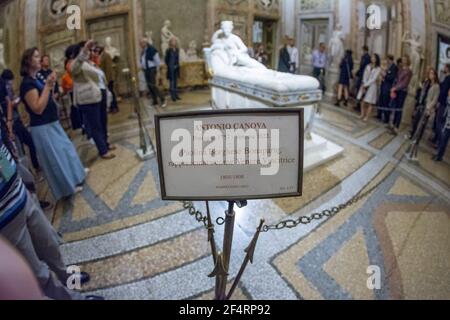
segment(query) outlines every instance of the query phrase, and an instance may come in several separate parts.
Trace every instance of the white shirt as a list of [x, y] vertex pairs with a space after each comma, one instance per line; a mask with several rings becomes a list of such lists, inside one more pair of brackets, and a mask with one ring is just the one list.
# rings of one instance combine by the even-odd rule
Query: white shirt
[[295, 66], [298, 67], [299, 65], [299, 53], [297, 48], [289, 46], [287, 46], [287, 49], [290, 56], [290, 59], [291, 63], [295, 63]]
[[96, 72], [98, 73], [99, 79], [100, 80], [99, 85], [100, 89], [105, 90], [106, 90], [106, 77], [104, 73], [100, 68], [96, 67], [95, 68]]
[[141, 66], [143, 70], [146, 70], [148, 65], [148, 68], [158, 67], [162, 64], [161, 63], [160, 57], [158, 52], [156, 52], [153, 58], [153, 60], [149, 60], [147, 65], [145, 60], [146, 58], [146, 49], [142, 55], [141, 58]]

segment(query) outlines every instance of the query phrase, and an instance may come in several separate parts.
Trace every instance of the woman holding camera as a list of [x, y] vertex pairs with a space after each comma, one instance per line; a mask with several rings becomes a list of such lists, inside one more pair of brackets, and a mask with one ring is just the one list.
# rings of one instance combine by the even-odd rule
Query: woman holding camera
[[82, 190], [81, 186], [86, 177], [86, 173], [74, 146], [64, 131], [60, 124], [58, 116], [57, 106], [53, 98], [53, 91], [56, 81], [56, 72], [49, 75], [45, 84], [39, 81], [36, 76], [41, 67], [41, 57], [37, 48], [33, 48], [25, 51], [22, 57], [21, 64], [21, 74], [23, 78], [20, 90], [20, 96], [30, 117], [30, 132], [36, 148], [38, 159], [55, 201], [72, 195]]

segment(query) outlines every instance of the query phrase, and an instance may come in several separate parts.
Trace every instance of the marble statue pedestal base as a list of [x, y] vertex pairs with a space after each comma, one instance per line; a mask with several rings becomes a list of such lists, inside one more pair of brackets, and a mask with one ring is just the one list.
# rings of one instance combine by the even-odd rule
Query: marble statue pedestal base
[[307, 172], [338, 157], [343, 154], [344, 150], [343, 148], [335, 144], [316, 134], [312, 133], [311, 135], [311, 139], [305, 139], [304, 150], [304, 172]]
[[136, 150], [137, 157], [142, 161], [144, 161], [152, 159], [155, 155], [155, 153], [153, 149], [147, 151], [147, 153], [143, 153], [145, 152], [141, 149]]
[[327, 98], [332, 99], [336, 97], [336, 89], [339, 79], [339, 70], [333, 69], [329, 69], [326, 75], [326, 92], [325, 94]]
[[305, 128], [304, 155], [304, 171], [306, 172], [332, 160], [339, 156], [344, 152], [343, 148], [311, 132], [313, 127], [316, 109], [315, 105], [321, 101], [321, 94], [316, 90], [288, 93], [272, 92], [240, 82], [232, 81], [228, 81], [223, 78], [211, 80], [213, 108], [217, 110], [226, 109], [282, 108], [284, 107], [304, 109]]
[[409, 93], [408, 93], [403, 109], [402, 124], [407, 125], [407, 126], [411, 125], [414, 111], [416, 102], [415, 96], [413, 94]]

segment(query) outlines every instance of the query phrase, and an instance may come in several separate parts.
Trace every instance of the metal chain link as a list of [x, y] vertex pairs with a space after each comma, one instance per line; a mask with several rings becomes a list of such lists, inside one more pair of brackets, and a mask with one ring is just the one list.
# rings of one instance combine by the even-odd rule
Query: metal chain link
[[183, 208], [188, 210], [189, 215], [193, 216], [198, 222], [203, 224], [206, 229], [208, 229], [208, 218], [202, 214], [199, 210], [196, 209], [193, 203], [193, 202], [188, 201], [184, 201], [183, 204]]
[[319, 213], [313, 213], [312, 215], [299, 217], [298, 219], [291, 219], [280, 221], [279, 223], [272, 225], [264, 225], [261, 232], [267, 232], [271, 230], [276, 230], [291, 229], [296, 227], [300, 225], [306, 225], [311, 223], [316, 220], [329, 219], [333, 217], [345, 209], [357, 203], [368, 196], [387, 180], [392, 173], [397, 169], [399, 165], [402, 161], [405, 155], [404, 153], [394, 167], [387, 175], [372, 187], [366, 191], [361, 193], [362, 190], [356, 195], [346, 202], [337, 206], [331, 208], [323, 211]]
[[[318, 220], [329, 219], [333, 217], [345, 209], [357, 203], [368, 196], [387, 180], [387, 179], [397, 168], [402, 161], [404, 156], [403, 155], [391, 171], [382, 179], [372, 187], [366, 191], [361, 193], [361, 191], [345, 203], [339, 205], [323, 211], [319, 213], [314, 213], [308, 216], [303, 216], [296, 219], [289, 219], [281, 221], [279, 223], [272, 225], [264, 225], [261, 232], [267, 232], [273, 230], [279, 230], [296, 228], [300, 225], [306, 225]], [[183, 201], [183, 207], [188, 210], [190, 215], [196, 218], [199, 223], [203, 223], [206, 229], [208, 229], [208, 219], [198, 210], [194, 206], [193, 202], [187, 201]], [[224, 222], [224, 218], [218, 218], [216, 223], [221, 226]]]
[[383, 179], [373, 187], [367, 191], [361, 194], [357, 195], [348, 201], [344, 203], [339, 205], [323, 211], [319, 213], [314, 213], [309, 216], [303, 216], [296, 219], [292, 219], [284, 220], [274, 225], [264, 225], [261, 232], [267, 232], [271, 230], [275, 230], [290, 229], [297, 227], [300, 225], [306, 225], [318, 220], [329, 219], [333, 217], [345, 209], [355, 204], [361, 200], [366, 197], [381, 185], [386, 179]]

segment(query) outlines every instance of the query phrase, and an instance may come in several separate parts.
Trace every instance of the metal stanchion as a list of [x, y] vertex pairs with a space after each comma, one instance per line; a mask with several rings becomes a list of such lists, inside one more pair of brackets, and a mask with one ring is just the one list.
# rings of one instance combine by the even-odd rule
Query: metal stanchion
[[136, 151], [139, 158], [143, 161], [149, 160], [155, 156], [155, 150], [153, 145], [149, 134], [145, 126], [145, 123], [142, 115], [143, 107], [142, 103], [139, 97], [139, 95], [136, 78], [129, 73], [128, 82], [130, 87], [134, 102], [134, 110], [137, 116], [139, 128], [140, 142], [140, 148]]
[[[228, 209], [225, 213], [224, 222], [225, 226], [223, 244], [223, 253], [215, 253], [216, 249], [214, 244], [212, 249], [213, 253], [213, 258], [215, 263], [215, 267], [213, 271], [208, 277], [216, 277], [215, 296], [215, 300], [229, 300], [233, 294], [249, 262], [253, 263], [253, 257], [259, 235], [263, 227], [264, 220], [261, 220], [260, 224], [248, 248], [245, 250], [246, 256], [236, 277], [228, 293], [226, 292], [230, 266], [230, 262], [234, 231], [235, 219], [234, 205], [236, 204], [240, 209], [247, 205], [247, 201], [228, 201]], [[213, 236], [208, 239], [214, 241]], [[210, 216], [207, 220], [210, 221]], [[209, 206], [208, 208], [207, 207], [209, 213]]]

